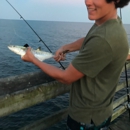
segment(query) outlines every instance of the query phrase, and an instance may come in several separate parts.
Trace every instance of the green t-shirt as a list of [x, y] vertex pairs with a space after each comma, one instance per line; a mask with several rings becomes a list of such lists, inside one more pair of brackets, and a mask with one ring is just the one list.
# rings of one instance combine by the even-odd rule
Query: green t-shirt
[[115, 19], [109, 20], [100, 26], [97, 26], [95, 23], [93, 26], [90, 30], [86, 37], [80, 50], [79, 53], [72, 62], [72, 65], [78, 70], [84, 74], [84, 77], [73, 83], [71, 88], [70, 95], [69, 115], [75, 120], [79, 122], [88, 123], [90, 123], [92, 119], [96, 125], [100, 124], [106, 119], [110, 116], [112, 115], [113, 109], [113, 105], [112, 103], [116, 88], [120, 75], [122, 68], [125, 63], [128, 52], [129, 47], [128, 46], [128, 42], [127, 35], [122, 24], [122, 23], [119, 18]]

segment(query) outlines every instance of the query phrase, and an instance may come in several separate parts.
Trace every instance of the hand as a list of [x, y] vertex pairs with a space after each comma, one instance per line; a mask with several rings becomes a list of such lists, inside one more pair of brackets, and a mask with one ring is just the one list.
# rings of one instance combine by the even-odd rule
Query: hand
[[31, 51], [31, 49], [32, 48], [28, 47], [26, 52], [25, 55], [24, 55], [21, 57], [23, 61], [29, 62], [33, 62], [33, 60], [35, 57]]
[[65, 60], [66, 56], [66, 54], [62, 47], [56, 51], [54, 58], [57, 62], [62, 61], [60, 60]]

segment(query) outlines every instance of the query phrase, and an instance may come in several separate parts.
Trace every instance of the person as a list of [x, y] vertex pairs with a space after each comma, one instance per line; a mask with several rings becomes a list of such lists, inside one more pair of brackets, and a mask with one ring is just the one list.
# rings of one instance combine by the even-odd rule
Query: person
[[88, 13], [88, 18], [95, 21], [94, 25], [90, 29], [86, 36], [74, 42], [65, 45], [61, 47], [57, 50], [55, 54], [54, 59], [58, 62], [65, 59], [65, 51], [71, 52], [79, 50], [79, 54], [76, 56], [65, 70], [63, 70], [52, 65], [39, 61], [31, 52], [31, 48], [28, 48], [27, 52], [22, 58], [24, 61], [33, 63], [37, 66], [43, 71], [50, 76], [63, 83], [67, 84], [71, 84], [69, 110], [67, 121], [67, 130], [107, 130], [110, 123], [113, 110], [113, 99], [122, 68], [124, 66], [128, 53], [129, 48], [128, 45], [128, 41], [126, 32], [122, 24], [121, 20], [117, 14], [117, 8], [126, 6], [130, 0], [85, 0], [86, 5]]

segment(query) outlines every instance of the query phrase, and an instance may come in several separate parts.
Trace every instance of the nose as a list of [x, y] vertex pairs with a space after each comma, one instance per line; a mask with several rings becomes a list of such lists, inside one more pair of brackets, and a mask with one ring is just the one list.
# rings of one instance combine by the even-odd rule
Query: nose
[[85, 0], [85, 3], [87, 6], [92, 4], [92, 0]]

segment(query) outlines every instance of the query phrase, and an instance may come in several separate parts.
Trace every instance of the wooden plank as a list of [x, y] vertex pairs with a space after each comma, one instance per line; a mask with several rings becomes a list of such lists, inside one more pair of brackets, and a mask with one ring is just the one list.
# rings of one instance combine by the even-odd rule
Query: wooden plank
[[34, 123], [19, 129], [20, 130], [44, 130], [55, 124], [60, 121], [66, 118], [68, 114], [68, 109], [63, 109], [65, 110], [59, 111], [56, 113], [52, 114], [52, 115], [45, 118], [41, 119]]
[[122, 121], [124, 120], [118, 120], [118, 123], [117, 121], [115, 125], [118, 126], [119, 129], [124, 130], [130, 130], [130, 124], [128, 124], [124, 121], [126, 120]]
[[26, 108], [30, 107], [34, 105], [45, 101], [57, 97], [55, 96], [61, 95], [65, 93], [69, 92], [71, 86], [63, 84], [56, 81], [54, 81], [49, 83], [38, 85], [40, 86], [31, 87], [31, 88], [20, 91], [14, 93], [9, 95], [3, 96], [0, 97], [0, 115], [1, 117], [18, 111], [23, 109]]
[[0, 78], [0, 96], [13, 93], [17, 91], [23, 90], [24, 89], [31, 88], [31, 87], [45, 83], [47, 83], [55, 80], [53, 79], [47, 75], [43, 72], [41, 71], [37, 71], [39, 72], [33, 72], [25, 74], [14, 76], [9, 77], [5, 78]]
[[127, 101], [127, 94], [123, 96], [114, 101], [113, 108], [114, 109], [120, 105]]
[[129, 118], [128, 114], [129, 116], [128, 111], [125, 112], [125, 113], [121, 115], [118, 119], [113, 122], [112, 122], [110, 126], [111, 130], [130, 130], [130, 122]]
[[[4, 116], [18, 111], [23, 109], [34, 105], [50, 99], [62, 94], [69, 92], [71, 86], [65, 85], [56, 81], [54, 81], [47, 84], [43, 84], [33, 87], [23, 90], [10, 94], [5, 95], [0, 97], [0, 116]], [[122, 84], [118, 87], [123, 88], [124, 84], [123, 82]], [[119, 102], [118, 100], [118, 102], [117, 105]], [[123, 98], [122, 100], [124, 100]]]
[[[32, 72], [20, 75], [13, 76], [5, 78], [0, 78], [0, 96], [3, 95], [14, 93], [14, 92], [28, 88], [38, 85], [45, 83], [47, 83], [55, 80], [49, 76], [42, 71], [38, 71], [36, 72]], [[127, 64], [127, 68], [129, 69], [130, 68], [130, 64]], [[121, 88], [120, 89], [124, 86], [121, 86], [126, 84], [124, 84], [120, 85]], [[121, 70], [124, 71], [124, 68]], [[118, 88], [117, 92], [119, 90]]]
[[119, 126], [114, 125], [109, 127], [111, 128], [108, 130], [123, 130], [118, 127]]
[[112, 120], [111, 121], [115, 120], [116, 118], [122, 114], [127, 110], [127, 105], [126, 107], [127, 104], [124, 105], [119, 107], [115, 109], [112, 116]]
[[[116, 91], [116, 92], [121, 90], [122, 89], [126, 87], [126, 81], [123, 82], [118, 84]], [[128, 81], [128, 85], [130, 85], [130, 78]]]

